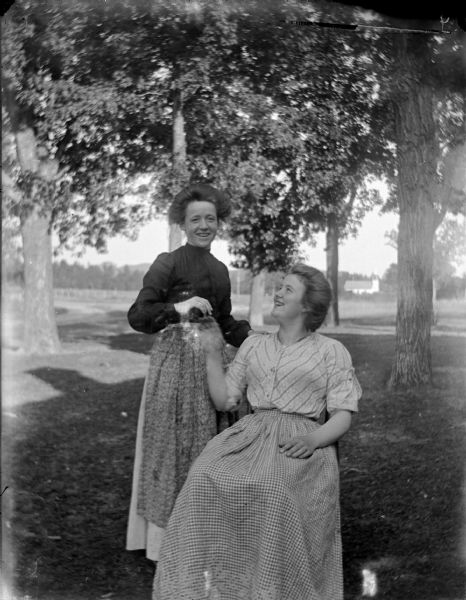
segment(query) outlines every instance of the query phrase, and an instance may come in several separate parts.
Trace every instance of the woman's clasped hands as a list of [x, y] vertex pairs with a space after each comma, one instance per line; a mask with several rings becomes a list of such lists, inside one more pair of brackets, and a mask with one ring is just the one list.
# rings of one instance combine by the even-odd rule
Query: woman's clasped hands
[[174, 304], [174, 307], [177, 312], [182, 315], [187, 315], [191, 309], [196, 309], [202, 312], [203, 316], [212, 315], [212, 306], [208, 300], [199, 296], [194, 296], [188, 299]]

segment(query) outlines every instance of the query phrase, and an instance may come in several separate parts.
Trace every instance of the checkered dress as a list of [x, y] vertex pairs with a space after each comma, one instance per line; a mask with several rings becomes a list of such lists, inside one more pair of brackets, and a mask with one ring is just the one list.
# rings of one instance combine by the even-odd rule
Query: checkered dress
[[355, 411], [361, 391], [353, 372], [348, 351], [339, 343], [316, 333], [288, 347], [281, 345], [276, 334], [253, 336], [244, 342], [229, 370], [227, 381], [232, 391], [247, 388], [248, 399], [256, 412], [246, 416], [210, 441], [192, 467], [169, 520], [154, 583], [153, 600], [342, 600], [343, 594], [339, 502], [339, 482], [338, 465], [334, 445], [318, 450], [308, 459], [290, 458], [279, 452], [279, 444], [294, 436], [307, 434], [319, 427], [317, 420], [323, 409], [334, 410], [341, 408]]

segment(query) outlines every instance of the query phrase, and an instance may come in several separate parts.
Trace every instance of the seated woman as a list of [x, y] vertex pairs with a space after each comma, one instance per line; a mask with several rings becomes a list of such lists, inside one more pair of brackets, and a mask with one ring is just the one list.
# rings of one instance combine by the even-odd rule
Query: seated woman
[[[288, 273], [274, 299], [273, 315], [280, 325], [277, 333], [251, 335], [241, 346], [225, 378], [219, 350], [221, 340], [208, 329], [199, 331], [206, 354], [209, 390], [214, 402], [232, 407], [245, 391], [254, 413], [246, 416], [211, 440], [191, 468], [168, 523], [154, 582], [153, 600], [198, 600], [207, 598], [221, 600], [342, 600], [343, 592], [339, 497], [339, 473], [335, 443], [350, 427], [352, 412], [356, 411], [361, 389], [355, 376], [350, 355], [341, 343], [315, 332], [325, 319], [331, 297], [330, 285], [320, 271], [305, 265], [297, 265]], [[326, 411], [331, 417], [322, 424]]]

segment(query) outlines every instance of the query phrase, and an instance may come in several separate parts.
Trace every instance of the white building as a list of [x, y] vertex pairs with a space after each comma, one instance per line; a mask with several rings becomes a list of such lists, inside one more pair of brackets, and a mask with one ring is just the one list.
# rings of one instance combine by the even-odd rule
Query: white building
[[345, 282], [344, 286], [344, 290], [356, 294], [372, 294], [376, 293], [380, 291], [380, 285], [379, 278], [375, 277], [370, 280], [349, 280]]

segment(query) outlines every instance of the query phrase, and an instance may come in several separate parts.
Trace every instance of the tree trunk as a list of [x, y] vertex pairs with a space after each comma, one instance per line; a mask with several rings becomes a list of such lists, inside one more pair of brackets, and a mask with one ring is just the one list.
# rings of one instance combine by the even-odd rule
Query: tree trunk
[[339, 257], [338, 253], [339, 247], [339, 234], [336, 214], [330, 214], [327, 219], [326, 246], [327, 276], [332, 289], [332, 299], [330, 309], [328, 315], [329, 319], [328, 323], [333, 326], [339, 326], [340, 322], [339, 316], [338, 285], [338, 273]]
[[253, 276], [251, 284], [250, 306], [249, 311], [249, 322], [252, 328], [263, 326], [263, 307], [265, 292], [265, 280], [266, 271], [262, 270], [257, 274]]
[[236, 293], [238, 297], [238, 301], [241, 294], [241, 270], [239, 269], [237, 269], [235, 273], [236, 281], [235, 279], [236, 289]]
[[[185, 123], [183, 109], [181, 90], [177, 89], [175, 93], [173, 108], [173, 122], [172, 126], [173, 144], [173, 170], [174, 178], [177, 182], [175, 187], [180, 191], [187, 183], [186, 161], [187, 151], [186, 146]], [[169, 251], [172, 251], [182, 245], [182, 232], [178, 224], [171, 224], [169, 227]]]
[[404, 70], [400, 76], [398, 100], [395, 104], [395, 122], [397, 142], [398, 194], [400, 217], [398, 244], [398, 287], [395, 360], [389, 382], [390, 386], [413, 386], [431, 382], [431, 327], [433, 306], [432, 301], [433, 292], [432, 285], [433, 264], [434, 216], [433, 194], [436, 178], [436, 150], [435, 127], [433, 119], [433, 88], [418, 79], [425, 71], [423, 60], [407, 50], [406, 36], [400, 36], [400, 64]]
[[170, 252], [176, 249], [182, 245], [182, 231], [179, 226], [180, 225], [174, 224], [170, 224], [169, 227], [169, 250]]
[[436, 325], [438, 321], [438, 312], [437, 291], [437, 284], [435, 276], [434, 278], [433, 276], [432, 281], [432, 320], [431, 325]]
[[[30, 210], [24, 212], [21, 218], [21, 230], [23, 246], [24, 268], [24, 331], [23, 346], [26, 353], [33, 354], [41, 354], [56, 353], [60, 351], [60, 345], [55, 316], [53, 292], [52, 246], [50, 227], [51, 221], [51, 211], [43, 209], [36, 203]], [[32, 128], [25, 128], [15, 133], [18, 159], [23, 171], [36, 173], [46, 180], [51, 181], [56, 177], [58, 169], [57, 161], [49, 160], [41, 160], [38, 155], [35, 136]]]
[[39, 214], [39, 209], [35, 208], [22, 220], [21, 229], [23, 244], [24, 266], [24, 332], [23, 345], [26, 352], [32, 354], [46, 354], [59, 352], [60, 346], [55, 317], [53, 292], [52, 249], [51, 236], [49, 232], [50, 218], [50, 212], [45, 216]]

